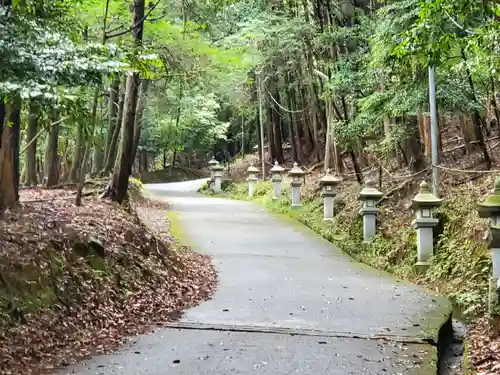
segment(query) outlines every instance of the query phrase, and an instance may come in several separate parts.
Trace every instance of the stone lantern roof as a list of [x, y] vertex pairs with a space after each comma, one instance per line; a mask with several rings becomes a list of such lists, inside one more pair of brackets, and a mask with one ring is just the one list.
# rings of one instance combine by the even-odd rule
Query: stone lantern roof
[[304, 175], [306, 173], [299, 167], [297, 162], [294, 162], [293, 167], [288, 173], [289, 175], [293, 177], [293, 176], [300, 177]]
[[496, 214], [500, 214], [500, 177], [495, 178], [495, 184], [494, 189], [487, 197], [484, 202], [478, 204], [477, 206], [478, 212], [480, 217], [485, 218], [491, 217]]
[[273, 173], [282, 173], [284, 172], [284, 168], [282, 168], [279, 164], [277, 160], [276, 160], [273, 167], [271, 168], [270, 172]]
[[212, 170], [217, 171], [221, 171], [225, 168], [223, 166], [218, 163], [212, 166]]
[[213, 166], [219, 164], [219, 163], [213, 156], [212, 158], [208, 163], [209, 166]]
[[253, 162], [247, 170], [248, 173], [257, 173], [260, 171], [254, 166]]
[[328, 169], [325, 174], [319, 181], [320, 185], [323, 186], [335, 186], [339, 184], [342, 180], [339, 176], [331, 174], [331, 170], [329, 169]]
[[424, 207], [428, 207], [430, 208], [439, 206], [443, 200], [435, 196], [431, 191], [429, 185], [426, 181], [422, 181], [420, 185], [419, 193], [412, 199], [413, 205], [415, 208]]
[[371, 179], [368, 179], [365, 186], [359, 194], [361, 200], [376, 199], [382, 198], [384, 194], [377, 189], [375, 180]]

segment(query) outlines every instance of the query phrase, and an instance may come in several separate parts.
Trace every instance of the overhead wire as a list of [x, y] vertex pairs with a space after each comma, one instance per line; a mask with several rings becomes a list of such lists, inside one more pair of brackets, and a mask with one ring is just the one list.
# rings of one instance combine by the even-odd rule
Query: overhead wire
[[301, 113], [308, 109], [308, 106], [300, 110], [294, 110], [288, 109], [282, 106], [273, 96], [265, 85], [264, 86], [268, 94], [272, 100], [278, 107], [286, 112], [291, 113]]

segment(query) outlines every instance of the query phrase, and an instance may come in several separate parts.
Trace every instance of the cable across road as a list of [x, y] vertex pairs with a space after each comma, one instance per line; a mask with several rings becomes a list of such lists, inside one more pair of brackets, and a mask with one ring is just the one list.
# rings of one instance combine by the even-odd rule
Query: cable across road
[[275, 99], [266, 86], [264, 86], [266, 90], [270, 97], [277, 106], [283, 110], [290, 113], [300, 113], [305, 111], [308, 107], [308, 106], [300, 110], [294, 110], [288, 109], [284, 107]]

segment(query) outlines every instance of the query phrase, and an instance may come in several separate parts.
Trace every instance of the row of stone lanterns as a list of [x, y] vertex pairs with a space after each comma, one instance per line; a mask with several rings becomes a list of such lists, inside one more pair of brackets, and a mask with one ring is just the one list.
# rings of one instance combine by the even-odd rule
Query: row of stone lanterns
[[[415, 218], [412, 222], [412, 227], [416, 229], [417, 235], [417, 262], [415, 266], [418, 271], [424, 272], [429, 268], [431, 260], [434, 254], [434, 229], [439, 223], [439, 219], [435, 217], [436, 210], [444, 201], [433, 194], [427, 182], [423, 181], [419, 187], [419, 191], [412, 200], [412, 207], [416, 214]], [[489, 246], [492, 253], [492, 275], [490, 285], [489, 306], [491, 314], [500, 315], [500, 177], [496, 179], [494, 191], [482, 203], [478, 204], [479, 217], [491, 219], [490, 230], [491, 240]], [[359, 212], [363, 218], [363, 241], [368, 244], [376, 234], [377, 215], [379, 211], [377, 204], [384, 195], [377, 188], [374, 180], [368, 180], [359, 194], [359, 200], [363, 203]], [[327, 172], [319, 181], [322, 191], [324, 210], [324, 220], [328, 221], [333, 219], [335, 214], [334, 199], [338, 192], [338, 187], [342, 181], [340, 177]], [[291, 184], [291, 208], [299, 207], [301, 198], [300, 191], [304, 172], [295, 162], [288, 174], [292, 179]], [[279, 199], [281, 195], [281, 184], [283, 179], [284, 169], [276, 162], [271, 170], [273, 186], [273, 199]], [[252, 165], [248, 170], [249, 197], [253, 195], [254, 186], [259, 170]]]
[[[291, 208], [297, 208], [301, 206], [301, 193], [300, 189], [302, 185], [302, 181], [305, 174], [305, 172], [299, 167], [297, 162], [294, 162], [293, 167], [287, 174], [292, 178], [291, 185]], [[271, 173], [271, 179], [273, 183], [273, 194], [272, 199], [275, 200], [279, 199], [281, 196], [281, 185], [285, 169], [281, 167], [277, 161], [276, 161], [273, 167], [270, 171]]]
[[[411, 223], [417, 232], [417, 268], [424, 270], [429, 267], [429, 261], [433, 255], [433, 228], [440, 222], [433, 216], [436, 207], [440, 205], [443, 200], [434, 196], [430, 191], [429, 185], [425, 181], [421, 183], [419, 193], [412, 199], [412, 206], [416, 212], [416, 219]], [[377, 215], [379, 210], [376, 206], [378, 201], [385, 195], [377, 189], [374, 180], [368, 180], [359, 194], [359, 200], [363, 203], [359, 212], [363, 218], [363, 241], [368, 244], [376, 234]], [[338, 187], [342, 180], [339, 176], [333, 175], [328, 171], [319, 181], [322, 191], [324, 211], [324, 221], [330, 221], [335, 217], [334, 199], [338, 192]], [[295, 162], [288, 174], [292, 179], [291, 184], [291, 208], [301, 207], [301, 198], [300, 189], [305, 172]], [[284, 169], [276, 161], [271, 171], [271, 179], [273, 183], [272, 199], [277, 201], [281, 196], [281, 184], [283, 179]], [[259, 170], [252, 165], [248, 169], [249, 196], [253, 196], [254, 186]], [[500, 204], [498, 210], [498, 230], [500, 235]], [[499, 247], [499, 258], [500, 256], [500, 245]]]
[[[435, 217], [436, 210], [444, 201], [433, 194], [427, 182], [423, 181], [419, 187], [419, 191], [412, 200], [412, 207], [417, 215], [412, 222], [412, 227], [416, 229], [417, 235], [417, 259], [416, 268], [420, 271], [426, 271], [434, 254], [434, 229], [439, 223], [439, 219]], [[491, 288], [495, 288], [493, 295], [500, 294], [500, 177], [496, 179], [494, 191], [489, 195], [483, 203], [478, 204], [478, 210], [480, 217], [491, 219], [490, 231], [491, 237], [490, 247], [492, 252], [492, 259], [493, 267]], [[359, 212], [363, 218], [363, 239], [365, 243], [371, 242], [376, 234], [377, 215], [379, 211], [377, 204], [384, 195], [377, 188], [374, 180], [368, 180], [359, 194], [362, 206]], [[333, 174], [328, 170], [319, 181], [322, 191], [324, 210], [324, 220], [329, 221], [333, 219], [335, 214], [334, 198], [338, 193], [338, 187], [343, 180], [338, 176]], [[301, 203], [300, 187], [305, 173], [295, 162], [288, 174], [292, 179], [291, 184], [291, 208], [300, 207]], [[273, 183], [273, 200], [281, 198], [281, 184], [283, 179], [284, 169], [276, 162], [271, 171], [271, 179]], [[249, 197], [253, 195], [255, 183], [258, 179], [256, 174], [260, 171], [252, 165], [248, 170]], [[500, 304], [497, 297], [490, 301], [490, 306], [494, 305], [500, 314]]]

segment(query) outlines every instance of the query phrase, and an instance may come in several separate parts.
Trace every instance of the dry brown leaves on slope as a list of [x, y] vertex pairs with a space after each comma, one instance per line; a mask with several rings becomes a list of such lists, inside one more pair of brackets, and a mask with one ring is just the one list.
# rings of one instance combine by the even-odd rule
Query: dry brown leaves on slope
[[500, 374], [500, 338], [491, 338], [489, 334], [489, 325], [488, 318], [485, 317], [475, 322], [470, 329], [468, 335], [468, 358], [469, 366], [475, 370], [478, 375], [496, 375]]
[[[65, 199], [71, 192], [56, 190], [30, 190], [22, 193], [23, 204], [18, 209], [5, 213], [0, 224], [0, 374], [51, 374], [55, 367], [67, 365], [75, 360], [112, 349], [123, 342], [125, 336], [139, 334], [156, 324], [160, 325], [179, 316], [179, 312], [211, 297], [216, 286], [217, 277], [208, 257], [174, 246], [171, 236], [164, 230], [153, 233], [142, 225], [138, 219], [114, 204], [95, 199], [86, 199], [82, 207], [75, 207], [72, 199]], [[166, 217], [166, 211], [158, 206], [155, 215]]]

